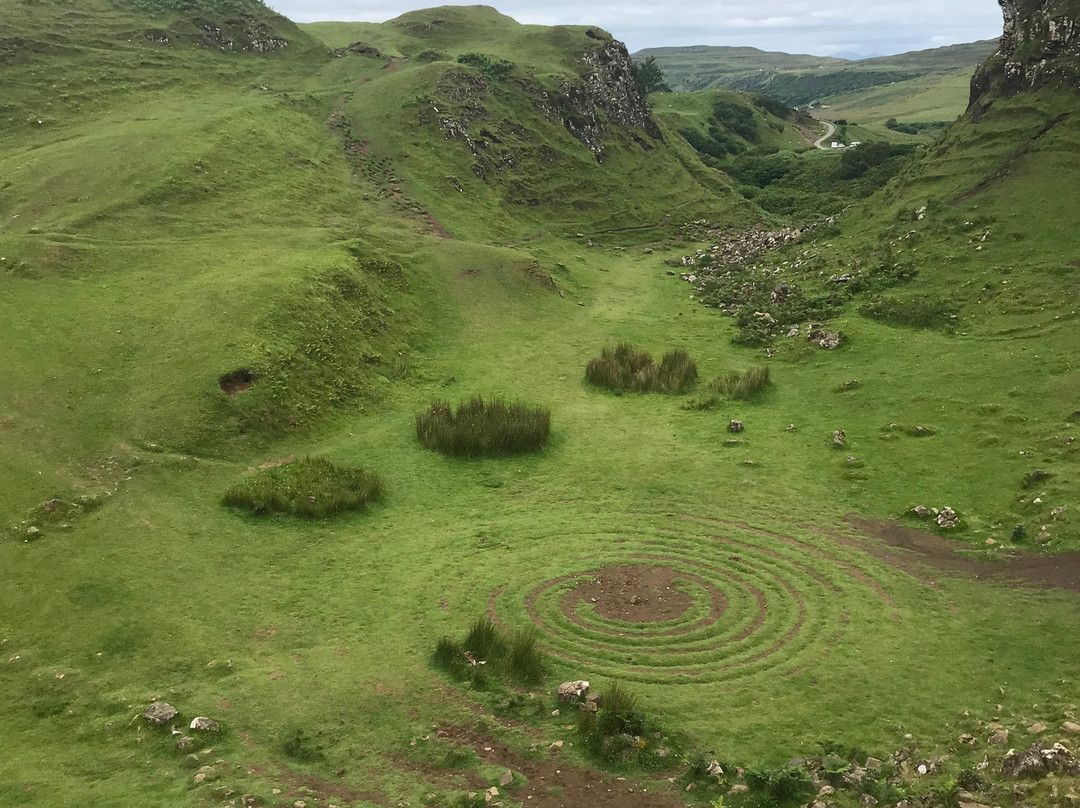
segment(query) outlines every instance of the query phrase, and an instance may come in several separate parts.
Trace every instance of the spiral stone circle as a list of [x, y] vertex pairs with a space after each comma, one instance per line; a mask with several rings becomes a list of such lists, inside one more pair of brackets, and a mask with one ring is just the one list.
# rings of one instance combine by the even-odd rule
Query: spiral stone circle
[[[772, 672], [790, 673], [817, 662], [843, 639], [850, 612], [879, 608], [886, 617], [894, 616], [892, 600], [881, 580], [882, 571], [872, 559], [801, 529], [769, 530], [692, 515], [621, 514], [604, 526], [579, 525], [572, 535], [574, 548], [589, 550], [573, 556], [547, 559], [524, 575], [494, 588], [487, 601], [490, 617], [507, 626], [534, 625], [547, 652], [595, 674], [658, 683], [732, 682]], [[526, 537], [533, 540], [556, 538], [540, 534]]]

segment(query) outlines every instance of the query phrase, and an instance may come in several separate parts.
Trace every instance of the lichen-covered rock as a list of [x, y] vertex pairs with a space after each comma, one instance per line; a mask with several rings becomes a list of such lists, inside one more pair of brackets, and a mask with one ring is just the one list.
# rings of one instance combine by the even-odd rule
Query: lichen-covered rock
[[1043, 777], [1052, 772], [1075, 776], [1080, 774], [1080, 763], [1064, 745], [1057, 743], [1048, 748], [1042, 748], [1036, 742], [1021, 752], [1010, 751], [1002, 763], [1002, 776], [1016, 778]]
[[164, 726], [174, 719], [179, 713], [178, 709], [167, 703], [158, 701], [151, 703], [141, 716], [150, 723], [159, 726]]
[[557, 692], [558, 700], [560, 704], [570, 704], [583, 702], [589, 694], [589, 689], [590, 685], [588, 681], [581, 680], [565, 682], [559, 685]]
[[200, 716], [193, 719], [190, 724], [190, 729], [198, 731], [217, 731], [219, 728], [219, 724], [214, 720], [204, 716]]
[[972, 80], [970, 102], [973, 113], [977, 115], [998, 97], [1007, 97], [1022, 92], [1033, 91], [1050, 84], [1076, 87], [1080, 68], [1080, 2], [1076, 0], [998, 0], [1005, 20], [999, 51], [977, 70]]

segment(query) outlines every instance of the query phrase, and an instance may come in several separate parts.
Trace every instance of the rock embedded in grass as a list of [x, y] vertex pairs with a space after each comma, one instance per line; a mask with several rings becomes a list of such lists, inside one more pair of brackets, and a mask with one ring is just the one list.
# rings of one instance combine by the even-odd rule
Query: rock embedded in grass
[[141, 716], [150, 723], [159, 726], [164, 726], [174, 719], [179, 713], [178, 709], [167, 703], [158, 701], [151, 703]]
[[193, 719], [190, 724], [190, 729], [197, 731], [217, 731], [219, 728], [219, 723], [212, 719], [204, 716], [200, 716]]

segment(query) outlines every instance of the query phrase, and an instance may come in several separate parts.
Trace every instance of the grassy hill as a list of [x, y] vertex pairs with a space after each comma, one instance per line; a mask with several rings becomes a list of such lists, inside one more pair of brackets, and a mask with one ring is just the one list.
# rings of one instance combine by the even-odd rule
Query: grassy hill
[[[1074, 244], [1075, 96], [1058, 87], [996, 100], [918, 154], [880, 191], [786, 248], [711, 268], [714, 245], [763, 239], [780, 218], [745, 198], [678, 133], [733, 135], [744, 156], [863, 179], [882, 167], [804, 148], [787, 117], [726, 90], [640, 99], [619, 46], [600, 29], [527, 27], [484, 7], [431, 9], [382, 24], [293, 25], [257, 3], [0, 0], [0, 320], [8, 326], [0, 346], [0, 711], [5, 719], [0, 806], [477, 805], [492, 785], [506, 804], [672, 806], [805, 804], [812, 795], [787, 763], [798, 755], [838, 782], [837, 803], [951, 800], [962, 785], [990, 805], [1012, 797], [990, 723], [1051, 744], [1075, 713], [1076, 516]], [[483, 459], [443, 456], [417, 441], [416, 415], [481, 394], [547, 407], [552, 433], [541, 452]], [[586, 382], [585, 364], [624, 340], [660, 356], [682, 349], [697, 363], [697, 384], [681, 395], [614, 393]], [[225, 502], [270, 480], [283, 499], [319, 510], [358, 466], [380, 478], [381, 499], [326, 519], [255, 513]], [[540, 680], [506, 678], [495, 655], [472, 667], [453, 648], [485, 614], [512, 636], [515, 654], [544, 653]], [[589, 714], [554, 698], [557, 683], [583, 677], [609, 698], [596, 721], [614, 716], [616, 681], [638, 696], [609, 742], [588, 733]], [[713, 378], [767, 370], [770, 383], [748, 398], [721, 394]], [[1031, 783], [1024, 804], [1048, 807], [1077, 782], [1066, 776]], [[947, 530], [908, 512], [915, 505], [956, 508], [960, 524]], [[176, 735], [139, 717], [157, 699], [177, 707]], [[316, 490], [299, 473], [324, 459], [342, 469]], [[806, 339], [811, 325], [841, 335], [835, 351]], [[454, 677], [432, 663], [435, 648], [451, 649]], [[883, 768], [841, 786], [872, 755]], [[213, 733], [188, 729], [196, 715], [221, 723]], [[727, 774], [704, 773], [715, 757]]]
[[968, 75], [997, 49], [997, 40], [986, 41], [853, 61], [833, 58], [766, 52], [751, 48], [704, 46], [645, 49], [633, 55], [639, 60], [654, 55], [673, 89], [686, 91], [720, 87], [767, 94], [794, 106], [801, 106], [825, 98], [960, 70], [966, 70]]

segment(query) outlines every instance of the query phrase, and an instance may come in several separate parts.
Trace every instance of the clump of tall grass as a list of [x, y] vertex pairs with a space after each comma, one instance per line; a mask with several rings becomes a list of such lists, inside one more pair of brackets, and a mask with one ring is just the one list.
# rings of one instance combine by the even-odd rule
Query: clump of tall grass
[[361, 467], [341, 467], [324, 458], [305, 457], [279, 467], [264, 469], [249, 475], [225, 492], [223, 500], [226, 505], [245, 508], [258, 513], [282, 514], [310, 518], [324, 518], [351, 510], [362, 510], [371, 502], [380, 498], [383, 492], [383, 484], [377, 475]]
[[535, 627], [520, 629], [507, 634], [488, 618], [483, 616], [474, 623], [463, 641], [459, 643], [448, 637], [440, 638], [432, 657], [433, 664], [460, 680], [472, 680], [474, 686], [485, 687], [488, 676], [504, 677], [523, 685], [536, 685], [542, 681], [546, 673], [546, 656], [539, 646]]
[[604, 348], [600, 356], [589, 361], [586, 366], [586, 378], [592, 384], [619, 392], [680, 394], [697, 380], [697, 366], [685, 351], [677, 349], [666, 352], [658, 365], [650, 354], [627, 343], [620, 343], [614, 349]]
[[709, 409], [723, 400], [749, 401], [757, 397], [771, 384], [770, 371], [768, 367], [756, 367], [742, 372], [732, 371], [715, 377], [707, 383], [702, 393], [688, 402], [688, 406], [702, 410]]
[[491, 457], [539, 450], [546, 444], [550, 431], [550, 411], [545, 407], [474, 396], [470, 401], [460, 403], [456, 411], [446, 402], [435, 399], [427, 411], [416, 416], [416, 430], [419, 441], [426, 447], [450, 456], [469, 457]]
[[620, 683], [611, 681], [603, 691], [597, 711], [581, 710], [578, 723], [578, 731], [587, 750], [594, 756], [605, 763], [626, 766], [650, 768], [669, 766], [670, 762], [665, 754], [657, 755], [656, 752], [664, 746], [670, 747], [674, 740], [661, 733], [655, 720], [642, 711], [637, 695]]

